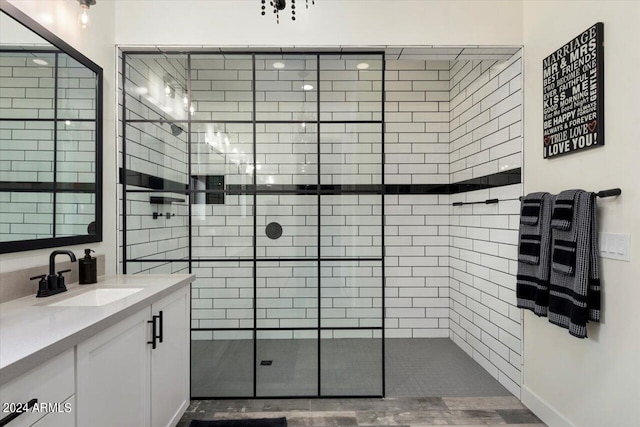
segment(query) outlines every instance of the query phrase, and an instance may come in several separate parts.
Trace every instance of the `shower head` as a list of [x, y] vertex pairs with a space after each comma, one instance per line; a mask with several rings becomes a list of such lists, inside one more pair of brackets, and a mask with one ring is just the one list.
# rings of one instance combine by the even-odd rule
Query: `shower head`
[[174, 123], [169, 123], [171, 130], [172, 135], [177, 137], [178, 136], [184, 131], [182, 128]]

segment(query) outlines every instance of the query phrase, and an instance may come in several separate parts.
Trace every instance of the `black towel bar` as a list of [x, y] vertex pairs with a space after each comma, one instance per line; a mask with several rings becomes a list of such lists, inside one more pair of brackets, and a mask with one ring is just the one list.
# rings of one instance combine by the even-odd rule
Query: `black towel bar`
[[617, 196], [621, 195], [622, 191], [620, 188], [613, 188], [615, 189], [604, 190], [597, 193], [595, 194], [600, 198]]
[[[622, 194], [622, 190], [619, 188], [612, 188], [614, 189], [603, 190], [596, 193], [596, 196], [601, 198], [619, 196]], [[523, 197], [520, 197], [519, 200], [522, 200]]]
[[484, 201], [472, 202], [456, 202], [452, 203], [452, 206], [473, 205], [476, 204], [494, 204], [499, 203], [500, 199], [488, 199]]

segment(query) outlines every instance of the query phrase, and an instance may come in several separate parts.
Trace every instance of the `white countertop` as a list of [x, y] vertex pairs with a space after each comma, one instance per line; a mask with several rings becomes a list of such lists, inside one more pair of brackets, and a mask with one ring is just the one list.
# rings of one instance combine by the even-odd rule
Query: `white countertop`
[[[51, 297], [37, 298], [33, 295], [0, 304], [0, 384], [4, 384], [66, 350], [107, 328], [192, 282], [196, 276], [188, 274], [175, 274], [173, 275], [132, 275], [102, 276], [98, 278], [98, 283], [91, 285], [67, 285], [68, 291]], [[144, 288], [134, 294], [105, 305], [89, 307], [47, 306], [52, 303], [64, 300], [92, 289], [107, 288]]]

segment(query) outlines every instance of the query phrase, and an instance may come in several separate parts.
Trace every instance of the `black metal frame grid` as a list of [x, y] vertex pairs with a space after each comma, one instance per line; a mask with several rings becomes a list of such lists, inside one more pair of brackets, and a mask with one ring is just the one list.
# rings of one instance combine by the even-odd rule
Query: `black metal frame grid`
[[[54, 54], [54, 117], [50, 119], [34, 118], [7, 118], [0, 121], [53, 122], [54, 153], [53, 166], [54, 181], [50, 185], [50, 191], [53, 195], [52, 232], [53, 237], [47, 238], [17, 241], [0, 242], [0, 254], [96, 242], [102, 241], [103, 229], [102, 175], [103, 167], [103, 69], [70, 45], [6, 0], [0, 0], [0, 13], [4, 13], [42, 38], [52, 44], [53, 49], [2, 50], [18, 53], [49, 53]], [[92, 235], [87, 235], [56, 237], [56, 198], [58, 193], [73, 193], [73, 189], [59, 189], [57, 179], [57, 158], [58, 122], [63, 120], [74, 122], [88, 122], [95, 123], [95, 140], [96, 144], [95, 165], [95, 215], [96, 233]], [[92, 71], [96, 74], [96, 115], [94, 119], [58, 119], [58, 58], [60, 53], [64, 53]], [[34, 183], [30, 185], [26, 183], [20, 183], [24, 188], [17, 186], [10, 186], [6, 189], [2, 187], [1, 191], [40, 192], [50, 183]], [[87, 193], [87, 189], [76, 192]]]
[[[190, 274], [194, 262], [209, 262], [216, 263], [239, 262], [252, 263], [253, 277], [253, 328], [191, 328], [191, 331], [253, 331], [253, 396], [190, 396], [195, 399], [263, 398], [288, 398], [385, 397], [385, 339], [384, 316], [385, 312], [384, 213], [385, 194], [384, 175], [384, 143], [385, 59], [384, 52], [289, 52], [259, 52], [255, 53], [239, 52], [156, 52], [122, 51], [122, 91], [123, 95], [122, 110], [122, 170], [121, 176], [122, 192], [122, 243], [123, 274], [127, 272], [127, 262], [156, 263], [183, 262], [188, 264]], [[192, 123], [236, 123], [253, 124], [253, 156], [252, 187], [222, 191], [226, 194], [243, 194], [253, 196], [253, 258], [192, 258], [192, 206], [194, 193], [222, 192], [218, 190], [192, 190], [190, 180], [179, 193], [189, 196], [188, 217], [188, 259], [127, 259], [127, 192], [150, 193], [155, 191], [176, 192], [171, 190], [127, 189], [126, 148], [126, 131], [128, 123], [181, 123], [187, 125], [187, 168], [189, 176], [192, 168], [191, 151]], [[265, 123], [294, 124], [306, 122], [302, 120], [256, 120], [256, 57], [275, 55], [280, 57], [303, 56], [314, 56], [316, 60], [317, 116], [316, 120], [317, 146], [317, 184], [313, 189], [281, 191], [259, 190], [257, 184], [256, 150], [257, 124]], [[124, 89], [127, 79], [127, 57], [131, 56], [186, 56], [187, 76], [188, 109], [191, 107], [191, 55], [232, 56], [241, 55], [252, 60], [252, 120], [192, 120], [190, 114], [186, 121], [163, 119], [155, 120], [127, 119], [126, 96]], [[360, 193], [357, 189], [347, 194], [381, 194], [381, 257], [321, 257], [321, 196], [336, 193], [321, 186], [321, 126], [326, 123], [351, 124], [381, 124], [381, 184], [368, 186], [375, 189]], [[258, 328], [257, 313], [257, 266], [259, 262], [301, 262], [306, 261], [317, 263], [318, 314], [316, 327], [284, 328]], [[376, 327], [321, 327], [321, 272], [322, 262], [356, 262], [379, 262], [381, 267], [382, 304], [380, 326]], [[259, 396], [257, 392], [257, 351], [258, 331], [317, 331], [317, 394], [309, 396]], [[349, 57], [362, 55], [379, 56], [382, 61], [381, 78], [381, 120], [361, 120], [321, 121], [321, 57], [335, 55]], [[381, 331], [381, 394], [340, 396], [322, 394], [321, 350], [322, 330], [356, 330]], [[318, 232], [317, 257], [257, 258], [257, 196], [263, 194], [301, 194], [317, 196], [317, 222]]]

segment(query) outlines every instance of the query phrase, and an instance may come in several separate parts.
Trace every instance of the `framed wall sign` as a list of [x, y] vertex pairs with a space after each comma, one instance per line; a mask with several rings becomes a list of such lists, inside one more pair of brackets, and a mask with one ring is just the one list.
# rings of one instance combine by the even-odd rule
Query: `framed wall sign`
[[603, 23], [597, 23], [560, 48], [543, 60], [543, 158], [550, 158], [604, 145], [604, 68]]

